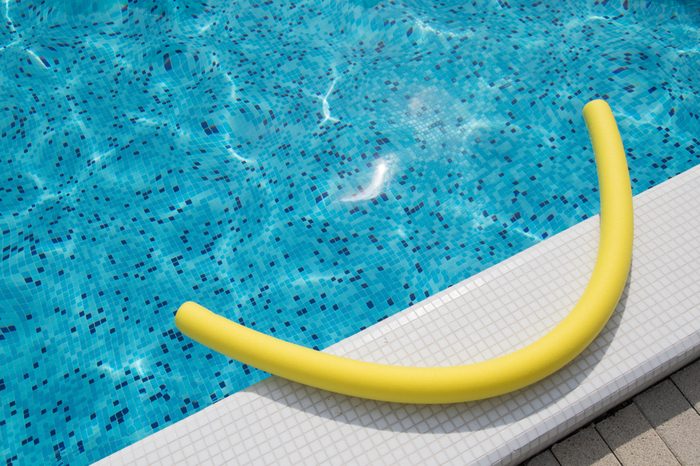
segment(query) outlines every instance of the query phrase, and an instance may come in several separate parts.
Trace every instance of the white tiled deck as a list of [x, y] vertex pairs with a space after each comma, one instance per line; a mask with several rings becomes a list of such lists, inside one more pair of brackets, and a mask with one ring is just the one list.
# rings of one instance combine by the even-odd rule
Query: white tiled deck
[[[617, 310], [603, 332], [580, 357], [552, 377], [513, 394], [479, 402], [440, 406], [396, 405], [355, 399], [316, 390], [273, 377], [231, 396], [103, 460], [103, 464], [246, 464], [250, 463], [399, 464], [508, 464], [523, 460], [700, 355], [700, 167], [696, 167], [634, 198], [636, 225], [633, 265], [628, 287]], [[559, 322], [576, 302], [593, 268], [598, 238], [598, 217], [591, 218], [374, 326], [331, 347], [328, 351], [373, 361], [414, 365], [465, 363], [495, 356], [532, 342]]]

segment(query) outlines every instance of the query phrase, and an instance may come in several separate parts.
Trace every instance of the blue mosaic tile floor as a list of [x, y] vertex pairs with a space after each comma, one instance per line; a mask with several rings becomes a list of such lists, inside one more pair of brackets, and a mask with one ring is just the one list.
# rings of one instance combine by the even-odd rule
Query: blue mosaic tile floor
[[49, 462], [81, 464], [96, 460], [261, 379], [266, 375], [185, 340], [173, 325], [173, 313], [183, 300], [193, 299], [244, 324], [311, 347], [323, 348], [598, 212], [595, 169], [580, 111], [587, 100], [601, 96], [612, 102], [626, 145], [636, 194], [700, 162], [698, 92], [700, 1], [490, 1], [478, 8], [461, 2], [252, 2], [68, 1], [52, 6], [5, 0], [0, 5], [1, 102], [0, 287], [0, 456], [6, 464]]

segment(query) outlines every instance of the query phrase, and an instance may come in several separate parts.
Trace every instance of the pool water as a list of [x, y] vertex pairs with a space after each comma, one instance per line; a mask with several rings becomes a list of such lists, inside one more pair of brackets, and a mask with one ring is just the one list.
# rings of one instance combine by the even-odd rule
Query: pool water
[[625, 141], [635, 194], [700, 163], [698, 92], [700, 1], [454, 1], [256, 2], [68, 1], [56, 4], [0, 1], [0, 82], [1, 270], [0, 297], [0, 457], [6, 464], [50, 462], [83, 464], [103, 457], [267, 376], [263, 373], [222, 356], [183, 337], [174, 327], [173, 314], [181, 302], [191, 299], [248, 326], [313, 348], [325, 348], [598, 212], [595, 167], [580, 110], [588, 100], [602, 96], [610, 101]]

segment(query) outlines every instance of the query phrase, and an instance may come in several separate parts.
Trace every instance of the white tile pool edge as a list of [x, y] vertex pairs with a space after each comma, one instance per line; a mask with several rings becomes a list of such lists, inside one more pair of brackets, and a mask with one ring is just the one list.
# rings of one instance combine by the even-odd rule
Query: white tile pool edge
[[[415, 407], [365, 401], [314, 390], [273, 377], [231, 396], [102, 460], [100, 464], [173, 464], [276, 463], [389, 464], [472, 463], [477, 464], [512, 463], [527, 458], [614, 405], [700, 355], [700, 281], [691, 277], [700, 275], [700, 175], [700, 167], [695, 167], [635, 197], [635, 245], [630, 285], [620, 306], [604, 331], [580, 357], [552, 377], [519, 392], [490, 400], [456, 405]], [[533, 341], [558, 322], [576, 301], [592, 270], [598, 239], [597, 215], [333, 346], [327, 351], [370, 360], [410, 365], [459, 363], [488, 358]]]

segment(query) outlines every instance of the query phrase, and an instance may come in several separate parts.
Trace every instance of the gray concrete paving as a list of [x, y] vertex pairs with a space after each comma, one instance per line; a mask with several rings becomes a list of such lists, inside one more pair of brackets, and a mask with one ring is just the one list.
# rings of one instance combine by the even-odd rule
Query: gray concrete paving
[[680, 463], [690, 465], [700, 465], [700, 415], [689, 403], [671, 379], [666, 379], [633, 399], [635, 403], [656, 431], [676, 457]]
[[620, 406], [598, 421], [585, 427], [527, 461], [526, 466], [555, 466], [614, 465], [633, 466], [700, 465], [700, 359], [689, 365]]
[[671, 376], [671, 379], [683, 394], [688, 401], [693, 405], [695, 410], [700, 414], [700, 361], [699, 359]]
[[550, 450], [546, 450], [530, 459], [526, 464], [526, 466], [560, 466], [560, 464], [554, 456]]
[[613, 466], [621, 464], [605, 442], [598, 433], [592, 426], [588, 426], [561, 442], [554, 445], [551, 449], [555, 457], [562, 465], [579, 466], [595, 465], [598, 466]]
[[609, 417], [594, 426], [621, 463], [627, 466], [671, 466], [679, 464], [673, 454], [643, 415], [638, 406], [633, 403], [619, 410]]

